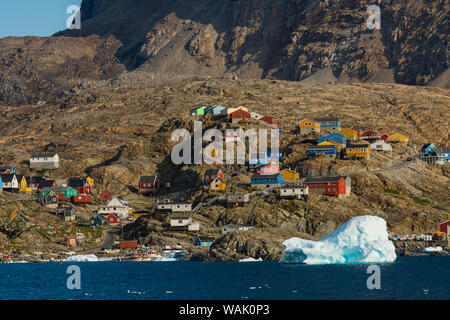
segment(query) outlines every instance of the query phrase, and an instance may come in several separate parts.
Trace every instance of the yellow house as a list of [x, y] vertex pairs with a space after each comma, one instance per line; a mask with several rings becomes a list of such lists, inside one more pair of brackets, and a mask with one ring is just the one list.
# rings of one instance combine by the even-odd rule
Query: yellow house
[[335, 145], [338, 152], [341, 152], [343, 146], [340, 144], [334, 141], [324, 141], [318, 144], [319, 145]]
[[286, 182], [297, 182], [299, 179], [299, 173], [296, 172], [290, 169], [284, 169], [279, 172], [281, 173], [283, 177], [283, 181]]
[[17, 214], [21, 214], [25, 216], [28, 220], [30, 217], [28, 215], [24, 214], [24, 212], [18, 209], [17, 209], [11, 214], [10, 219], [14, 219], [14, 218]]
[[368, 144], [354, 144], [348, 143], [346, 149], [346, 154], [347, 158], [352, 159], [370, 159], [370, 145]]
[[300, 134], [305, 135], [312, 132], [320, 132], [320, 123], [308, 118], [301, 120], [299, 123], [300, 130]]
[[358, 140], [358, 133], [354, 130], [349, 128], [345, 128], [341, 130], [340, 129], [339, 133], [342, 134], [346, 136], [348, 140], [354, 140], [352, 141]]
[[[17, 182], [19, 183], [18, 184], [19, 192], [30, 192], [32, 191], [30, 187], [29, 189], [27, 183], [25, 176], [22, 176], [21, 180]], [[18, 178], [21, 176], [17, 175]]]
[[398, 133], [394, 133], [394, 134], [389, 136], [387, 140], [388, 142], [401, 143], [407, 144], [409, 142], [409, 138], [403, 135]]
[[225, 191], [226, 189], [226, 184], [219, 178], [215, 178], [211, 183], [210, 188], [210, 192], [213, 193], [217, 194], [219, 192]]
[[93, 178], [89, 177], [86, 178], [86, 179], [89, 183], [92, 189], [93, 186], [94, 188], [94, 182]]

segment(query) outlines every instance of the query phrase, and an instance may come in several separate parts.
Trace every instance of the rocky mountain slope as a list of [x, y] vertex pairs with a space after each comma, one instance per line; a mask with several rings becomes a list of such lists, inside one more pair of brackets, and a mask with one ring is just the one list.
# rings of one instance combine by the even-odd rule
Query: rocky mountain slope
[[[219, 104], [229, 107], [243, 105], [256, 112], [277, 117], [284, 132], [295, 132], [298, 120], [308, 117], [338, 116], [343, 120], [343, 126], [384, 131], [398, 131], [410, 137], [410, 146], [394, 146], [393, 155], [373, 153], [370, 161], [313, 161], [305, 159], [305, 151], [309, 143], [299, 136], [288, 134], [281, 136], [281, 144], [286, 155], [281, 166], [296, 169], [304, 175], [346, 174], [352, 177], [352, 195], [347, 200], [313, 195], [310, 202], [284, 200], [279, 202], [274, 194], [258, 204], [255, 197], [248, 207], [228, 209], [219, 204], [204, 208], [192, 214], [192, 219], [203, 224], [203, 234], [220, 237], [220, 226], [229, 223], [247, 223], [254, 205], [258, 205], [251, 222], [256, 228], [255, 232], [230, 235], [214, 244], [218, 259], [247, 256], [277, 259], [282, 253], [281, 242], [292, 236], [316, 239], [325, 235], [352, 217], [364, 214], [377, 215], [387, 220], [389, 232], [405, 234], [435, 231], [438, 223], [448, 218], [448, 206], [450, 202], [450, 173], [448, 168], [431, 166], [419, 161], [405, 164], [403, 160], [410, 156], [424, 143], [432, 141], [438, 145], [449, 146], [449, 91], [444, 89], [386, 84], [338, 84], [324, 85], [272, 80], [212, 80], [208, 81], [188, 81], [178, 84], [128, 87], [117, 86], [83, 87], [69, 96], [52, 103], [19, 107], [0, 106], [0, 165], [17, 165], [19, 172], [29, 175], [27, 161], [31, 152], [57, 151], [61, 158], [61, 168], [44, 173], [48, 178], [66, 178], [73, 175], [89, 175], [95, 179], [95, 195], [106, 189], [129, 200], [131, 204], [139, 208], [151, 208], [154, 198], [137, 196], [136, 189], [139, 176], [158, 174], [162, 185], [171, 182], [170, 189], [163, 188], [162, 192], [174, 193], [189, 189], [194, 189], [171, 198], [197, 201], [210, 195], [208, 189], [202, 186], [201, 176], [210, 166], [174, 166], [170, 159], [170, 153], [174, 144], [170, 139], [172, 131], [181, 128], [192, 129], [192, 121], [201, 119], [189, 116], [189, 110], [197, 106]], [[167, 232], [168, 215], [152, 215], [142, 218], [124, 228], [125, 238], [139, 240], [150, 245], [175, 244], [180, 243], [187, 249], [193, 244], [194, 235]], [[38, 205], [30, 202], [0, 206], [0, 222], [5, 223], [14, 208], [20, 207], [29, 211], [42, 226], [51, 223], [57, 227], [56, 219]], [[251, 173], [243, 166], [234, 166], [229, 170], [221, 166], [226, 172], [227, 189], [236, 192], [249, 192], [248, 184]], [[222, 128], [226, 123], [204, 119], [204, 129], [212, 126]], [[80, 211], [86, 219], [95, 208], [94, 204]], [[36, 234], [35, 243], [44, 246], [49, 241]], [[58, 230], [63, 234], [66, 225], [61, 222]], [[230, 171], [243, 173], [238, 177], [231, 177]], [[2, 201], [8, 201], [8, 193], [2, 195]], [[13, 241], [22, 244], [27, 241], [20, 238]]]
[[140, 78], [157, 82], [196, 78], [212, 78], [233, 77], [244, 78], [272, 78], [299, 81], [327, 82], [331, 81], [394, 82], [406, 84], [448, 87], [449, 37], [449, 4], [447, 0], [425, 1], [392, 0], [376, 2], [381, 8], [381, 30], [367, 30], [367, 7], [375, 3], [368, 0], [222, 0], [177, 0], [173, 1], [151, 0], [82, 0], [82, 30], [65, 30], [49, 38], [9, 38], [0, 40], [0, 100], [11, 105], [17, 105], [55, 99], [65, 95], [86, 79], [93, 80], [112, 79], [126, 71], [138, 74]]

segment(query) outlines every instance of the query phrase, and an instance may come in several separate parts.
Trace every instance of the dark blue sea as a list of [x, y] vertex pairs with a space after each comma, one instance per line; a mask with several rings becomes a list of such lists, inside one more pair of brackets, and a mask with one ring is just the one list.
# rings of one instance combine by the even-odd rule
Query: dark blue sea
[[[366, 282], [370, 276], [367, 272], [368, 264], [346, 265], [287, 265], [276, 262], [191, 262], [187, 261], [167, 262], [125, 262], [51, 263], [0, 264], [0, 299], [24, 299], [28, 300], [41, 299], [49, 300], [72, 299], [80, 300], [89, 299], [150, 300], [187, 299], [191, 300], [204, 299], [246, 300], [259, 299], [332, 299], [450, 299], [450, 256], [440, 257], [431, 256], [427, 257], [399, 257], [395, 263], [379, 264], [381, 289], [368, 290]], [[81, 289], [68, 290], [67, 285], [67, 268], [74, 264], [80, 267], [80, 279]]]

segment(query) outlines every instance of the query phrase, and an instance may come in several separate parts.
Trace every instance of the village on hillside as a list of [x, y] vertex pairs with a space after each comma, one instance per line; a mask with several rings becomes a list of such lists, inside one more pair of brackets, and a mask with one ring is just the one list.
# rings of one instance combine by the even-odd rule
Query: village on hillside
[[[135, 197], [127, 200], [107, 190], [96, 190], [94, 179], [88, 176], [46, 177], [64, 161], [64, 155], [56, 153], [37, 153], [30, 156], [28, 164], [34, 175], [27, 176], [21, 175], [13, 164], [0, 166], [0, 189], [14, 204], [23, 201], [35, 201], [46, 211], [61, 219], [61, 223], [84, 226], [70, 229], [71, 234], [58, 234], [60, 244], [70, 248], [87, 250], [104, 249], [116, 252], [136, 250], [128, 259], [143, 259], [141, 255], [135, 255], [138, 249], [143, 249], [138, 238], [105, 239], [108, 228], [122, 228], [145, 216], [167, 216], [170, 222], [166, 227], [168, 234], [185, 233], [192, 235], [192, 246], [208, 249], [219, 235], [223, 236], [233, 232], [250, 232], [255, 229], [254, 216], [258, 214], [258, 201], [265, 201], [266, 197], [275, 194], [278, 199], [294, 199], [306, 202], [323, 200], [311, 200], [312, 194], [340, 199], [349, 198], [352, 193], [352, 178], [348, 175], [305, 175], [301, 170], [301, 162], [296, 169], [283, 163], [292, 151], [283, 147], [278, 150], [269, 149], [264, 153], [247, 154], [245, 163], [237, 171], [236, 166], [226, 165], [219, 166], [208, 165], [199, 178], [203, 184], [199, 189], [179, 194], [170, 191], [170, 181], [161, 182], [157, 173], [143, 173], [135, 185]], [[291, 132], [283, 132], [280, 128], [278, 119], [251, 111], [244, 107], [226, 107], [215, 105], [208, 107], [204, 106], [191, 110], [190, 116], [198, 121], [205, 117], [214, 123], [225, 123], [228, 129], [225, 134], [224, 142], [233, 144], [245, 138], [241, 136], [241, 129], [254, 125], [266, 128], [278, 129], [281, 135], [291, 136], [301, 139], [306, 144], [304, 154], [300, 155], [305, 161], [325, 163], [329, 161], [356, 161], [365, 163], [371, 160], [374, 154], [383, 154], [388, 158], [399, 148], [409, 145], [409, 138], [401, 133], [387, 129], [343, 127], [345, 120], [331, 117], [298, 119], [298, 128]], [[204, 228], [203, 223], [192, 218], [192, 213], [213, 205], [219, 205], [225, 208], [249, 207], [249, 219], [241, 224], [220, 224], [220, 234]], [[11, 240], [30, 229], [50, 237], [53, 231], [42, 223], [22, 206], [11, 210], [9, 220], [0, 228]], [[415, 154], [406, 155], [400, 167], [419, 160], [435, 166], [448, 166], [450, 162], [450, 148], [437, 146], [430, 142], [417, 149]], [[448, 239], [450, 221], [443, 221], [433, 233], [412, 235], [412, 239], [429, 241]], [[166, 252], [171, 252], [171, 257], [184, 258], [183, 248], [174, 245], [165, 248]], [[98, 238], [93, 244], [87, 240], [86, 230], [95, 230]], [[149, 199], [148, 205], [133, 205], [133, 199]], [[79, 211], [90, 212], [88, 219], [80, 216]], [[259, 199], [254, 206], [250, 207], [251, 199]], [[155, 253], [152, 248], [147, 248], [146, 254]], [[197, 197], [188, 197], [195, 193]]]

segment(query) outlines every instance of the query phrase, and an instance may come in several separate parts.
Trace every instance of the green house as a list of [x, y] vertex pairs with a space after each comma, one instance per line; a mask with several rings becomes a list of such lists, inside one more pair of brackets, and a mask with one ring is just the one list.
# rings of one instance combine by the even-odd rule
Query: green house
[[76, 212], [75, 208], [71, 206], [69, 207], [58, 206], [56, 210], [56, 215], [62, 219], [66, 221], [73, 221], [75, 220]]
[[8, 227], [12, 230], [18, 230], [30, 228], [32, 224], [32, 222], [26, 215], [23, 211], [19, 211], [21, 212], [16, 213], [13, 217], [8, 224]]
[[208, 107], [204, 106], [196, 109], [191, 110], [190, 114], [193, 115], [203, 115], [201, 116], [205, 115], [205, 109]]
[[50, 192], [52, 192], [57, 195], [59, 201], [60, 200], [69, 199], [70, 197], [78, 195], [78, 191], [73, 189], [69, 186], [67, 187], [50, 187], [42, 188], [40, 195], [41, 198], [45, 198]]

